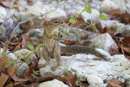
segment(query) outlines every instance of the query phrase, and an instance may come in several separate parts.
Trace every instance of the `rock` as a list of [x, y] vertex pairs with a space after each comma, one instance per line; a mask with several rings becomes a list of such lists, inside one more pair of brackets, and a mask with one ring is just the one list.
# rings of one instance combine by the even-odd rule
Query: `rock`
[[[12, 59], [15, 59], [17, 63], [14, 65], [12, 65], [16, 68], [19, 67], [16, 73], [17, 76], [23, 78], [24, 78], [24, 71], [26, 75], [27, 71], [28, 73], [28, 71], [27, 67], [28, 68], [30, 67], [25, 63], [23, 61], [23, 63], [20, 67], [18, 66], [22, 63], [21, 62], [20, 60], [17, 60], [18, 56], [16, 56], [12, 53], [9, 53], [7, 56]], [[4, 57], [2, 55], [3, 49], [0, 49], [0, 58]], [[8, 50], [7, 53], [9, 52]], [[26, 69], [26, 72], [25, 71]]]
[[[16, 70], [18, 68], [18, 70], [16, 71], [16, 74], [18, 77], [20, 77], [20, 78], [24, 78], [24, 74], [27, 74], [28, 73], [29, 66], [24, 62], [23, 63], [22, 62], [20, 63], [17, 62], [17, 64], [15, 65]], [[20, 68], [19, 65], [20, 65]], [[22, 64], [21, 63], [22, 63]], [[21, 65], [20, 65], [21, 64]], [[18, 68], [19, 67], [19, 68]]]
[[[61, 56], [62, 60], [62, 62], [60, 66], [59, 65], [60, 69], [58, 68], [54, 71], [50, 70], [56, 65], [56, 61], [54, 60], [49, 63], [49, 64], [44, 67], [40, 68], [40, 75], [44, 76], [42, 77], [47, 76], [56, 75], [64, 77], [63, 76], [65, 75], [63, 71], [65, 69], [71, 71], [71, 68], [76, 70], [77, 71], [76, 73], [77, 79], [78, 77], [80, 81], [88, 81], [91, 86], [94, 87], [99, 87], [97, 86], [93, 86], [96, 82], [99, 86], [100, 87], [108, 87], [106, 86], [108, 85], [104, 86], [106, 83], [103, 83], [103, 80], [112, 80], [114, 78], [120, 81], [121, 82], [125, 81], [125, 80], [129, 79], [130, 62], [126, 59], [124, 55], [118, 55], [110, 56], [110, 61], [112, 62], [107, 62], [103, 60], [92, 60], [97, 57], [93, 55], [79, 54], [75, 54], [77, 55], [67, 56]], [[39, 64], [43, 64], [45, 63], [44, 59], [41, 59], [39, 62]], [[71, 74], [75, 74], [74, 72]], [[55, 65], [54, 63], [55, 61]], [[62, 68], [63, 70], [61, 70]], [[103, 86], [101, 86], [102, 84]]]
[[37, 38], [38, 39], [43, 37], [44, 29], [45, 28], [35, 28], [37, 29], [32, 29], [25, 35], [32, 37], [30, 38], [36, 39]]
[[[18, 12], [14, 9], [13, 8], [7, 16], [8, 21], [7, 19], [1, 27], [1, 29], [2, 27], [4, 31], [2, 31], [4, 36], [10, 36], [10, 35], [12, 31], [18, 23], [18, 19], [16, 19], [13, 15], [13, 14], [18, 17], [19, 17], [19, 16]], [[0, 17], [0, 22], [2, 23], [3, 22], [5, 18], [7, 13], [5, 9], [2, 7], [0, 7], [0, 9], [2, 9], [1, 13], [0, 14], [1, 14]], [[0, 35], [0, 39], [3, 40], [5, 40], [5, 38], [1, 37], [1, 33]]]
[[70, 87], [66, 85], [62, 82], [56, 79], [54, 79], [54, 80], [41, 83], [40, 83], [38, 87]]
[[119, 22], [120, 21], [110, 20], [101, 20], [96, 23], [97, 24], [103, 28], [106, 27], [110, 27], [115, 24], [118, 24]]
[[107, 27], [109, 28], [110, 27], [114, 30], [114, 34], [121, 33], [124, 31], [124, 26], [126, 26], [122, 23], [117, 22], [119, 21], [111, 20], [106, 20], [108, 21], [104, 20], [101, 20], [96, 23], [102, 27], [102, 28]]
[[109, 0], [104, 0], [101, 5], [101, 8], [103, 12], [108, 13], [113, 10], [118, 8], [118, 7], [113, 1]]
[[126, 35], [126, 32], [129, 36], [130, 34], [130, 25], [124, 25], [124, 29], [123, 27], [122, 31], [123, 29], [122, 34]]
[[89, 84], [90, 87], [104, 87], [104, 84], [102, 79], [97, 76], [91, 75], [90, 74], [87, 78], [87, 80]]
[[120, 13], [125, 13], [126, 10], [129, 14], [130, 13], [129, 9], [129, 5], [130, 5], [129, 1], [125, 0], [127, 1], [123, 0], [112, 0], [114, 1], [108, 0], [104, 0], [101, 5], [101, 10], [102, 8], [103, 12], [108, 13], [113, 10], [118, 9], [120, 9]]
[[111, 27], [113, 28], [114, 32], [114, 34], [121, 33], [122, 33], [124, 25], [125, 24], [119, 23], [115, 23], [117, 24], [113, 24]]
[[6, 16], [7, 12], [5, 8], [1, 6], [0, 7], [1, 10], [0, 15], [0, 22], [3, 22]]
[[[92, 13], [90, 14], [85, 11], [81, 13], [81, 16], [84, 21], [87, 22], [88, 19], [92, 21], [97, 19], [97, 17], [98, 19], [100, 14], [99, 11], [95, 9], [91, 9], [92, 11]], [[84, 8], [79, 9], [77, 12], [76, 10], [77, 13], [75, 14], [79, 14]]]
[[106, 51], [110, 51], [109, 50], [111, 46], [111, 45], [115, 44], [116, 46], [116, 44], [112, 38], [108, 33], [103, 33], [105, 34], [102, 34], [96, 37], [91, 40], [93, 42], [89, 44], [89, 48], [90, 47], [94, 45], [94, 47], [102, 49]]
[[[25, 74], [29, 72], [28, 71], [29, 66], [24, 62], [22, 63], [21, 60], [18, 58], [22, 58], [23, 56], [27, 57], [30, 52], [30, 51], [26, 49], [22, 49], [20, 50], [19, 50], [15, 52], [14, 53], [14, 54], [18, 60], [16, 66], [15, 64], [15, 68], [16, 68], [19, 67], [19, 69], [18, 69], [16, 73], [18, 77], [24, 78], [24, 72]], [[37, 57], [33, 54], [32, 54], [26, 59], [30, 59], [32, 61], [36, 59]], [[20, 66], [20, 67], [19, 66], [21, 63], [23, 64]], [[26, 73], [25, 71], [26, 69]]]
[[[18, 58], [20, 58], [24, 56], [27, 57], [29, 55], [30, 51], [26, 49], [23, 49], [19, 50], [15, 52], [14, 51], [14, 55]], [[29, 59], [34, 60], [38, 58], [33, 54], [32, 54], [26, 59]]]
[[[8, 57], [13, 59], [17, 59], [13, 53], [11, 53], [7, 54]], [[1, 47], [0, 49], [0, 57], [1, 59], [3, 57], [2, 52], [3, 54], [3, 49]], [[7, 53], [9, 52], [8, 50]]]
[[[39, 2], [37, 2], [37, 3], [33, 5], [29, 8], [28, 9], [25, 15], [22, 16], [21, 20], [23, 21], [28, 19], [34, 16], [40, 15], [41, 14], [45, 14], [45, 13], [49, 12], [51, 13], [46, 14], [50, 17], [49, 18], [53, 19], [54, 18], [61, 18], [62, 19], [67, 18], [67, 16], [66, 12], [62, 9], [59, 8], [54, 11], [51, 10], [54, 10], [55, 8], [56, 7], [45, 5], [43, 5]], [[43, 24], [43, 18], [46, 16], [44, 15], [42, 19], [42, 17], [35, 18], [33, 21], [36, 23]], [[53, 11], [51, 12], [49, 11]]]

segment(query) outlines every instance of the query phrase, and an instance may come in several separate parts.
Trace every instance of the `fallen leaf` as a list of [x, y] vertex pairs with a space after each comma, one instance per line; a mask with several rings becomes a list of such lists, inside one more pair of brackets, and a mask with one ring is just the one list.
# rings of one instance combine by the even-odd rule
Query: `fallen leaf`
[[5, 56], [3, 57], [1, 57], [0, 60], [1, 62], [2, 58], [3, 58], [2, 67], [1, 66], [1, 71], [5, 70], [6, 67], [4, 66], [9, 63], [4, 61], [8, 61], [8, 60]]
[[71, 45], [75, 44], [75, 41], [67, 40], [65, 40], [63, 44], [67, 45]]
[[87, 46], [92, 42], [90, 41], [86, 41], [82, 43], [82, 46]]
[[77, 79], [74, 75], [70, 74], [70, 75], [65, 76], [61, 78], [56, 78], [59, 80], [65, 83], [69, 81], [72, 85], [75, 84], [76, 80], [77, 82]]
[[28, 81], [28, 79], [23, 79], [18, 77], [14, 74], [12, 77], [12, 78], [15, 82], [18, 81]]
[[8, 76], [12, 76], [15, 72], [16, 69], [12, 66], [9, 66], [8, 71], [7, 69], [7, 74]]
[[121, 45], [121, 49], [123, 49], [126, 53], [130, 55], [130, 48], [128, 47], [122, 47]]
[[4, 87], [13, 87], [13, 83], [12, 82], [10, 83], [6, 86]]
[[3, 73], [1, 73], [0, 80], [0, 87], [3, 87], [7, 80], [8, 80], [9, 76]]
[[111, 11], [108, 13], [112, 15], [116, 14], [120, 14], [120, 9], [115, 9]]
[[126, 46], [130, 47], [130, 36], [126, 37], [125, 37], [123, 41], [123, 44]]
[[107, 80], [107, 81], [110, 85], [107, 86], [109, 87], [122, 87], [120, 85], [114, 82], [110, 81]]

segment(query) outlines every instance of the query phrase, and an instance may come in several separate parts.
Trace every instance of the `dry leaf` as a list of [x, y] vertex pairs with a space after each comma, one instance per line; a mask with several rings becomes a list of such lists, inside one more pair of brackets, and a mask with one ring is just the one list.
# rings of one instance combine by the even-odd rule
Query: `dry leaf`
[[12, 82], [6, 86], [4, 87], [13, 87], [13, 83]]
[[75, 44], [75, 41], [67, 40], [65, 40], [63, 44], [67, 45], [71, 45]]
[[82, 46], [87, 46], [92, 42], [90, 41], [86, 41], [82, 43]]
[[9, 76], [5, 75], [7, 74], [1, 73], [0, 80], [0, 87], [3, 87], [7, 80], [8, 80]]
[[126, 37], [125, 37], [123, 41], [123, 44], [126, 46], [130, 47], [130, 36]]
[[116, 10], [112, 10], [111, 12], [108, 13], [112, 15], [116, 14], [120, 14], [120, 9], [114, 9]]
[[72, 85], [75, 84], [76, 80], [77, 82], [77, 79], [74, 75], [70, 74], [70, 75], [65, 76], [61, 78], [59, 78], [57, 79], [65, 83], [69, 81]]
[[107, 87], [122, 87], [120, 85], [115, 83], [116, 82], [108, 81], [107, 79], [107, 81], [110, 85]]
[[15, 72], [16, 69], [12, 66], [9, 66], [8, 71], [7, 69], [7, 74], [8, 76], [12, 76]]
[[[9, 63], [7, 62], [8, 60], [5, 56], [0, 58], [0, 62], [2, 59], [3, 58], [2, 67], [1, 66], [1, 71], [5, 70], [6, 67], [4, 66]], [[5, 61], [6, 61], [6, 62], [5, 63]]]
[[18, 81], [28, 81], [28, 79], [23, 79], [18, 77], [14, 74], [12, 77], [12, 78], [15, 82]]

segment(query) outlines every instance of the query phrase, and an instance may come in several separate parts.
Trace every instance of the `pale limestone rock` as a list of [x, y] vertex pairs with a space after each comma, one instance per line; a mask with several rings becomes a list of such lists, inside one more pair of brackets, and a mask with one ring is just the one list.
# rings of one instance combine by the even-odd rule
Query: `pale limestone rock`
[[100, 20], [100, 21], [96, 23], [102, 27], [102, 28], [106, 27], [110, 28], [109, 27], [113, 28], [115, 34], [124, 32], [125, 28], [124, 30], [125, 25], [123, 23], [119, 23], [119, 21], [111, 20], [106, 20], [108, 21], [104, 20]]
[[69, 87], [66, 85], [62, 82], [56, 79], [53, 79], [55, 80], [44, 82], [39, 84], [38, 87]]
[[[81, 80], [79, 81], [87, 81], [94, 85], [96, 81], [98, 83], [96, 84], [102, 85], [104, 86], [98, 86], [101, 87], [107, 87], [106, 83], [103, 83], [103, 80], [112, 80], [114, 78], [120, 81], [120, 82], [124, 82], [125, 80], [129, 79], [130, 62], [126, 59], [124, 55], [118, 55], [110, 56], [110, 61], [112, 62], [108, 62], [100, 60], [101, 61], [97, 60], [94, 60], [92, 59], [97, 57], [93, 55], [79, 54], [78, 54], [76, 55], [66, 57], [68, 56], [62, 56], [62, 61], [61, 66], [59, 66], [61, 69], [58, 68], [56, 71], [52, 71], [51, 68], [55, 66], [56, 62], [55, 60], [51, 61], [49, 64], [44, 67], [40, 68], [40, 73], [43, 77], [45, 76], [56, 75], [60, 76], [64, 76], [64, 75], [63, 71], [64, 70], [66, 69], [71, 71], [71, 68], [76, 70], [78, 72], [76, 73], [77, 77]], [[45, 62], [44, 59], [41, 59], [40, 62], [42, 64], [46, 63]], [[90, 75], [92, 75], [93, 78], [91, 79]], [[93, 82], [92, 79], [95, 79]], [[90, 85], [93, 87], [95, 86]], [[55, 65], [54, 63], [55, 61]], [[61, 70], [62, 69], [63, 69], [63, 70]]]
[[87, 79], [90, 87], [104, 87], [104, 84], [102, 79], [97, 76], [93, 75], [88, 75]]
[[[37, 3], [31, 6], [30, 5], [30, 9], [29, 7], [25, 15], [22, 16], [21, 20], [23, 21], [28, 19], [34, 16], [41, 15], [39, 14], [44, 14], [48, 12], [50, 12], [51, 13], [46, 14], [52, 19], [55, 18], [61, 18], [62, 19], [67, 18], [67, 16], [66, 12], [62, 9], [58, 8], [54, 11], [51, 10], [53, 10], [56, 8], [53, 6], [43, 5], [39, 2], [37, 2]], [[37, 17], [39, 18], [35, 18], [34, 21], [36, 23], [43, 24], [43, 18], [41, 17]], [[46, 15], [42, 16], [45, 17], [45, 16]], [[51, 12], [49, 11], [52, 11], [53, 12]]]
[[[28, 73], [29, 66], [25, 62], [23, 62], [24, 63], [20, 62], [20, 63], [17, 62], [17, 64], [15, 65], [15, 68], [18, 68], [18, 70], [16, 71], [16, 74], [18, 77], [20, 77], [20, 78], [24, 78], [24, 72], [25, 74]], [[22, 63], [22, 65], [20, 67], [19, 66]], [[19, 67], [19, 68], [18, 67]]]
[[[11, 53], [7, 54], [8, 57], [13, 59], [17, 59], [13, 53]], [[3, 49], [1, 47], [0, 52], [0, 58], [2, 58], [3, 57], [2, 52], [3, 54]], [[9, 52], [8, 50], [7, 53]]]
[[[95, 9], [91, 9], [92, 11], [92, 13], [90, 14], [85, 11], [81, 13], [81, 16], [84, 21], [87, 22], [88, 19], [92, 21], [97, 19], [97, 17], [98, 19], [100, 14], [99, 11]], [[78, 10], [77, 9], [76, 14], [78, 14], [85, 8], [82, 8]]]
[[1, 6], [0, 7], [0, 11], [1, 9], [0, 16], [0, 22], [3, 22], [5, 18], [7, 12], [5, 8]]
[[93, 42], [89, 45], [90, 47], [94, 45], [96, 48], [100, 48], [106, 51], [110, 51], [109, 50], [111, 46], [111, 45], [115, 44], [116, 46], [116, 44], [112, 38], [108, 33], [103, 33], [105, 34], [102, 34], [96, 37], [91, 40]]
[[109, 0], [104, 0], [101, 5], [101, 8], [103, 12], [108, 13], [112, 10], [119, 8], [118, 7], [113, 1]]
[[[14, 51], [14, 55], [18, 58], [20, 58], [24, 56], [21, 54], [26, 54], [26, 56], [25, 57], [29, 55], [30, 51], [27, 49], [23, 49], [19, 50], [15, 52]], [[28, 59], [35, 60], [36, 58], [37, 57], [33, 54], [31, 54], [28, 58]]]

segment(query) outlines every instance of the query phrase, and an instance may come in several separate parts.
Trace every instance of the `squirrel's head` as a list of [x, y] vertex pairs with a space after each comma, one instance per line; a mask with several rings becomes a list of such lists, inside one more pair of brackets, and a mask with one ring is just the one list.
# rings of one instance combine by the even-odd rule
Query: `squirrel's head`
[[57, 19], [53, 19], [47, 23], [49, 24], [47, 25], [50, 25], [54, 27], [57, 27], [58, 28], [62, 26], [63, 22], [62, 20]]

